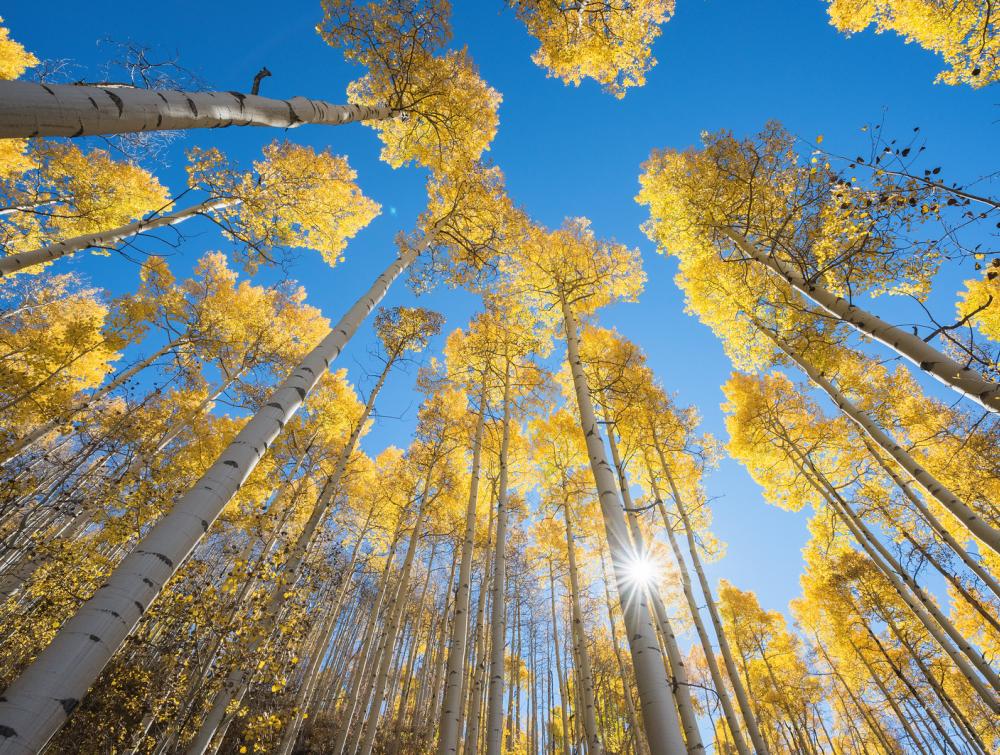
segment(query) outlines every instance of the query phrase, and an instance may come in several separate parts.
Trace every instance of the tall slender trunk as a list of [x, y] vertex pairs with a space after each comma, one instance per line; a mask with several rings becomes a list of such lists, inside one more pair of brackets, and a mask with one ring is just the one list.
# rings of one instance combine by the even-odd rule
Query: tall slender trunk
[[393, 560], [401, 533], [397, 529], [387, 554], [385, 566], [366, 626], [361, 645], [358, 650], [352, 674], [351, 685], [347, 691], [339, 725], [337, 737], [331, 750], [332, 755], [340, 755], [344, 752], [346, 743], [352, 731], [351, 726], [360, 701], [360, 695], [363, 681], [368, 674], [369, 666], [374, 660], [377, 621], [382, 614], [382, 606], [389, 591]]
[[426, 485], [401, 570], [400, 583], [396, 592], [396, 604], [389, 607], [389, 623], [385, 630], [385, 639], [363, 734], [358, 751], [362, 755], [369, 755], [372, 750], [385, 696], [385, 689], [394, 653], [394, 649], [405, 603], [409, 596], [407, 591], [413, 562], [426, 517], [426, 505], [430, 497]]
[[392, 282], [417, 257], [417, 249], [409, 249], [391, 263], [318, 346], [314, 348], [240, 432], [189, 493], [182, 497], [148, 532], [102, 586], [58, 632], [50, 643], [7, 689], [0, 702], [0, 727], [9, 734], [0, 744], [0, 754], [40, 751], [65, 721], [173, 575], [237, 491], [361, 323], [382, 298]]
[[245, 608], [245, 601], [260, 581], [261, 566], [266, 565], [293, 510], [301, 490], [301, 480], [293, 486], [289, 481], [295, 478], [304, 460], [304, 453], [289, 475], [285, 476], [285, 482], [273, 493], [267, 509], [273, 513], [281, 501], [286, 490], [291, 490], [288, 503], [284, 505], [267, 541], [263, 545], [253, 567], [249, 565], [258, 540], [251, 536], [236, 559], [236, 563], [245, 564], [243, 583], [225, 609], [225, 618], [219, 622], [219, 628], [204, 650], [198, 654], [205, 660], [195, 669], [182, 697], [182, 704], [177, 714], [164, 733], [156, 750], [157, 753], [172, 749], [194, 712], [199, 693], [208, 681], [217, 661], [225, 635], [232, 622]]
[[[666, 649], [671, 672], [674, 698], [683, 729], [688, 753], [704, 753], [705, 749], [698, 725], [685, 666], [676, 638], [655, 582], [644, 585], [654, 608], [654, 613]], [[614, 465], [634, 548], [640, 561], [644, 561], [648, 558], [642, 534], [629, 488], [626, 469], [621, 457], [615, 436], [616, 426], [605, 407], [604, 415], [612, 461]]]
[[506, 623], [506, 552], [508, 484], [508, 457], [510, 441], [510, 359], [505, 362], [502, 420], [502, 437], [499, 462], [499, 474], [496, 513], [496, 531], [492, 585], [492, 600], [490, 630], [491, 645], [490, 650], [486, 726], [486, 755], [501, 755], [503, 726], [503, 694]]
[[975, 371], [962, 365], [931, 346], [918, 336], [895, 327], [827, 290], [814, 281], [808, 281], [795, 269], [772, 254], [765, 253], [739, 233], [723, 227], [722, 232], [731, 239], [744, 254], [775, 273], [797, 291], [820, 306], [829, 315], [884, 344], [959, 393], [971, 399], [991, 412], [1000, 412], [1000, 385], [983, 377]]
[[[897, 702], [871, 662], [851, 639], [849, 641], [856, 655], [862, 662], [881, 694], [895, 714], [906, 734], [923, 755], [927, 755], [926, 751], [922, 746], [906, 715], [901, 711]], [[956, 755], [960, 755], [957, 750], [953, 748]]]
[[461, 564], [456, 592], [451, 641], [448, 652], [446, 683], [442, 708], [437, 749], [438, 755], [457, 753], [461, 724], [463, 680], [467, 677], [465, 665], [467, 657], [468, 616], [471, 594], [471, 581], [482, 444], [485, 423], [486, 401], [485, 377], [482, 386], [474, 439], [469, 495], [466, 513], [465, 531], [461, 551]]
[[356, 565], [362, 544], [368, 531], [373, 514], [369, 513], [354, 545], [350, 559], [344, 570], [344, 577], [336, 600], [326, 622], [326, 626], [316, 650], [311, 656], [301, 689], [297, 696], [292, 718], [286, 726], [277, 753], [281, 755], [290, 755], [302, 724], [326, 650], [332, 637], [338, 621], [342, 607], [352, 581], [353, 572]]
[[324, 101], [297, 97], [285, 100], [235, 92], [196, 92], [146, 89], [123, 86], [96, 86], [44, 84], [27, 81], [1, 81], [0, 86], [0, 138], [73, 137], [139, 132], [252, 125], [290, 129], [306, 123], [336, 125], [357, 121], [387, 119], [395, 114], [390, 108], [332, 104]]
[[570, 755], [568, 736], [569, 729], [567, 708], [566, 704], [567, 694], [563, 678], [559, 641], [559, 629], [556, 610], [555, 597], [555, 583], [551, 559], [548, 561], [549, 573], [551, 620], [551, 625], [555, 657], [557, 680], [559, 689], [560, 701], [561, 730], [562, 734], [561, 739], [563, 755]]
[[628, 677], [618, 638], [618, 629], [614, 614], [604, 554], [604, 550], [599, 548], [602, 581], [606, 608], [610, 630], [610, 635], [612, 646], [620, 676], [623, 681], [623, 695], [635, 744], [635, 752], [639, 755], [648, 755], [649, 749], [644, 737], [632, 696], [632, 691], [626, 681]]
[[[421, 708], [426, 711], [419, 715], [415, 708], [415, 724], [422, 728], [421, 746], [425, 750], [429, 749], [428, 743], [432, 740], [433, 728], [430, 721], [439, 720], [443, 706], [442, 682], [445, 672], [448, 629], [448, 621], [451, 587], [454, 583], [455, 571], [458, 562], [453, 560], [444, 602], [444, 610], [439, 617], [439, 637], [435, 645], [433, 675], [424, 674], [424, 683], [420, 691], [420, 699], [430, 699], [429, 703]], [[460, 665], [459, 702], [456, 714], [461, 722], [465, 689], [465, 681], [467, 677], [468, 642], [466, 642], [466, 652]], [[463, 623], [466, 623], [466, 636], [468, 639], [469, 613], [467, 608]], [[431, 680], [428, 685], [426, 681], [429, 676]], [[428, 645], [432, 641], [429, 634]], [[459, 554], [455, 554], [456, 558], [460, 558]]]
[[[666, 509], [655, 481], [651, 477], [650, 482], [671, 548], [681, 576], [682, 587], [696, 631], [703, 648], [710, 675], [735, 747], [739, 755], [751, 755], [744, 739], [734, 707], [716, 658], [714, 649], [700, 613], [696, 598], [693, 591], [686, 561], [667, 515]], [[647, 466], [651, 466], [647, 457]]]
[[984, 604], [981, 599], [969, 592], [965, 585], [952, 570], [948, 568], [912, 535], [904, 522], [899, 528], [899, 533], [921, 557], [934, 567], [939, 574], [947, 581], [979, 616], [984, 621], [991, 627], [993, 632], [1000, 634], [1000, 620], [991, 612], [990, 607]]
[[575, 537], [573, 533], [573, 523], [569, 502], [564, 502], [565, 529], [570, 586], [572, 633], [576, 658], [579, 664], [577, 674], [580, 695], [583, 706], [581, 710], [588, 751], [593, 755], [600, 755], [604, 750], [598, 731], [595, 715], [594, 681], [590, 658], [586, 643], [580, 595], [581, 595], [576, 559]]
[[494, 529], [495, 515], [494, 501], [495, 497], [495, 488], [491, 495], [487, 548], [483, 560], [483, 573], [478, 600], [477, 615], [477, 628], [475, 664], [470, 692], [467, 702], [468, 713], [463, 748], [463, 755], [472, 755], [478, 751], [484, 682], [488, 663], [487, 654], [487, 628], [485, 620], [486, 599], [489, 592], [487, 587], [491, 582], [490, 564], [494, 561], [487, 556], [492, 552], [491, 546]]
[[[205, 215], [212, 211], [237, 204], [236, 200], [221, 198], [212, 198], [187, 208], [171, 213], [153, 216], [135, 221], [119, 227], [77, 236], [40, 247], [0, 258], [0, 278], [33, 267], [91, 248], [108, 248], [124, 240], [158, 228], [173, 226], [200, 215]], [[12, 82], [0, 82], [0, 92], [4, 85]], [[4, 105], [0, 104], [0, 119]], [[0, 103], [4, 102], [0, 94]]]
[[685, 503], [677, 488], [655, 429], [653, 427], [653, 440], [662, 469], [670, 487], [672, 496], [682, 522], [690, 556], [706, 603], [730, 682], [735, 695], [752, 743], [757, 755], [769, 755], [770, 750], [761, 733], [756, 714], [750, 702], [735, 661], [718, 609], [711, 586], [704, 571], [693, 529]]
[[[327, 480], [307, 520], [289, 552], [287, 559], [275, 581], [255, 634], [248, 644], [248, 655], [251, 659], [272, 634], [279, 615], [285, 604], [285, 597], [298, 581], [300, 569], [340, 487], [343, 476], [379, 394], [398, 354], [391, 354], [388, 359], [375, 385], [339, 456], [336, 467]], [[206, 751], [213, 736], [225, 737], [225, 727], [233, 718], [222, 718], [221, 712], [225, 712], [233, 701], [241, 701], [252, 679], [253, 671], [240, 667], [233, 670], [216, 695], [211, 711], [188, 750], [188, 755], [200, 755]]]
[[1000, 555], [1000, 531], [988, 524], [972, 509], [923, 468], [910, 454], [897, 443], [873, 420], [850, 400], [783, 339], [766, 329], [764, 331], [784, 353], [798, 365], [816, 385], [828, 395], [847, 417], [860, 427], [879, 448], [894, 459], [899, 466], [988, 547]]
[[921, 623], [955, 664], [987, 705], [996, 713], [1000, 713], [1000, 702], [976, 672], [976, 668], [995, 690], [1000, 690], [1000, 679], [986, 661], [954, 627], [932, 600], [874, 536], [849, 505], [825, 479], [805, 456], [801, 462], [792, 456], [793, 463], [825, 499], [846, 525], [868, 556]]
[[661, 653], [644, 591], [632, 589], [626, 574], [627, 563], [636, 556], [623, 514], [614, 474], [609, 464], [579, 352], [580, 337], [576, 317], [566, 296], [560, 295], [567, 348], [567, 359], [573, 378], [581, 425], [599, 498], [612, 565], [635, 671], [646, 734], [653, 755], [676, 755], [685, 749]]

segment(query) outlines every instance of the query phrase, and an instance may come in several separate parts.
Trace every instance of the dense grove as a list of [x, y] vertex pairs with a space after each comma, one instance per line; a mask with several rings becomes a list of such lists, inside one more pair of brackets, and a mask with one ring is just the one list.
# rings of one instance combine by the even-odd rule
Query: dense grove
[[[0, 27], [0, 685], [0, 753], [524, 753], [805, 753], [1000, 753], [1000, 256], [982, 245], [1000, 220], [1000, 199], [950, 181], [884, 134], [873, 134], [871, 155], [843, 159], [817, 136], [804, 141], [775, 121], [756, 134], [705, 133], [700, 148], [653, 150], [638, 176], [647, 237], [675, 264], [687, 307], [719, 338], [734, 369], [724, 389], [727, 439], [704, 432], [696, 407], [682, 406], [604, 309], [640, 298], [647, 279], [638, 250], [597, 235], [583, 216], [547, 229], [507, 192], [501, 168], [483, 157], [499, 126], [500, 94], [481, 78], [467, 48], [451, 40], [448, 0], [323, 0], [322, 39], [364, 71], [347, 89], [347, 105], [218, 92], [216, 117], [172, 102], [147, 88], [39, 83], [39, 60]], [[427, 169], [426, 209], [373, 280], [351, 281], [356, 299], [322, 313], [294, 277], [296, 255], [314, 254], [335, 268], [382, 207], [362, 192], [348, 157], [299, 145], [284, 131], [249, 165], [197, 143], [204, 125], [282, 126], [376, 129], [391, 167]], [[539, 45], [533, 61], [567, 85], [591, 79], [616, 98], [643, 84], [674, 1], [510, 0], [505, 4]], [[722, 557], [705, 477], [727, 456], [743, 464], [772, 506], [811, 513], [800, 594], [787, 615], [761, 604], [746, 573], [713, 583], [704, 568]], [[829, 19], [841, 31], [892, 30], [943, 57], [942, 83], [981, 89], [1000, 78], [999, 9], [975, 0], [828, 0]], [[187, 186], [164, 186], [151, 163], [84, 136], [156, 132], [187, 132]], [[180, 277], [164, 255], [129, 256], [130, 246], [159, 229], [182, 230], [195, 217], [217, 225], [220, 245]], [[360, 448], [386, 384], [415, 384], [417, 429], [374, 456]], [[926, 302], [943, 267], [974, 268], [952, 310], [903, 327], [880, 315], [891, 295]], [[109, 266], [139, 264], [138, 287], [118, 296], [65, 267], [67, 256], [98, 253]], [[379, 347], [361, 356], [372, 378], [361, 391], [338, 358], [363, 323], [373, 326]], [[482, 298], [477, 315], [455, 324], [433, 309], [435, 287], [464, 287]], [[426, 294], [424, 307], [380, 306], [383, 295], [406, 280]]]

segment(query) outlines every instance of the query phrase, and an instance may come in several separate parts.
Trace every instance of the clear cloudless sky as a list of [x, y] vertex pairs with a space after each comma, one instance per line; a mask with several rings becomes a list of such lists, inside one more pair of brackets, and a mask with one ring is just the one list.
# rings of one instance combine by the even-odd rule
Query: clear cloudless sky
[[[725, 128], [746, 136], [773, 118], [808, 140], [822, 133], [831, 151], [865, 154], [868, 138], [859, 127], [884, 118], [887, 132], [908, 139], [917, 125], [949, 180], [968, 181], [986, 172], [1000, 153], [1000, 110], [998, 92], [932, 84], [941, 60], [893, 35], [866, 32], [847, 39], [828, 24], [823, 0], [683, 0], [654, 47], [658, 62], [645, 85], [618, 101], [591, 82], [571, 88], [549, 77], [529, 59], [536, 46], [501, 0], [453, 0], [454, 47], [467, 45], [484, 78], [503, 95], [499, 132], [488, 156], [503, 169], [511, 196], [540, 222], [555, 227], [567, 216], [589, 216], [597, 234], [641, 248], [649, 281], [640, 303], [607, 309], [600, 319], [643, 346], [660, 381], [680, 404], [700, 407], [705, 429], [724, 439], [721, 388], [732, 369], [710, 331], [684, 312], [682, 297], [672, 281], [676, 265], [658, 254], [639, 229], [646, 211], [634, 202], [640, 165], [653, 148], [696, 146], [701, 132]], [[1, 11], [13, 37], [43, 59], [70, 59], [72, 80], [97, 80], [114, 49], [102, 40], [132, 41], [154, 47], [154, 57], [172, 57], [201, 76], [210, 88], [248, 91], [255, 72], [266, 65], [274, 74], [263, 82], [261, 94], [284, 97], [300, 95], [343, 102], [346, 85], [359, 74], [314, 32], [322, 14], [318, 0], [214, 0], [137, 3], [108, 0], [30, 2], [16, 0]], [[309, 126], [282, 133], [268, 129], [191, 130], [174, 143], [155, 172], [177, 193], [184, 188], [183, 151], [192, 146], [215, 146], [247, 164], [272, 140], [284, 138], [347, 155], [365, 192], [383, 205], [383, 213], [349, 245], [344, 263], [332, 271], [307, 251], [292, 271], [327, 317], [337, 318], [394, 255], [393, 235], [410, 228], [424, 201], [423, 170], [392, 170], [378, 159], [379, 143], [370, 129], [355, 123], [341, 128]], [[727, 544], [726, 555], [711, 572], [757, 592], [766, 607], [784, 611], [798, 592], [807, 517], [770, 507], [740, 465], [727, 461], [709, 478], [717, 536]], [[417, 402], [412, 371], [398, 374], [377, 407], [383, 416], [363, 444], [371, 454], [391, 443], [404, 446], [414, 425]], [[230, 248], [210, 223], [195, 221], [182, 227], [184, 241], [178, 246], [144, 240], [142, 251], [169, 254], [172, 269], [181, 278], [205, 250]], [[94, 284], [118, 294], [136, 287], [138, 266], [122, 259], [86, 255], [59, 263], [59, 270], [77, 270]], [[477, 305], [468, 293], [437, 289], [418, 302], [447, 315], [447, 331], [465, 324]], [[371, 327], [364, 328], [341, 359], [360, 388], [369, 386]], [[959, 276], [944, 276], [932, 303], [945, 319], [951, 314]], [[384, 304], [413, 304], [413, 296], [399, 284]]]

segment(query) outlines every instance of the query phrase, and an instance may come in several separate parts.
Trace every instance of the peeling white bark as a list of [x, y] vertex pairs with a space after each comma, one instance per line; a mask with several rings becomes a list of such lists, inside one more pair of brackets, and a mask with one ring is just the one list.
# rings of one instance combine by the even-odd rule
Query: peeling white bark
[[39, 752], [66, 720], [111, 658], [120, 648], [161, 591], [243, 483], [361, 323], [375, 307], [395, 279], [415, 258], [419, 250], [410, 249], [394, 261], [279, 387], [196, 484], [147, 534], [112, 573], [106, 583], [66, 622], [47, 647], [8, 688], [0, 700], [0, 755]]
[[305, 124], [339, 125], [357, 121], [386, 119], [393, 115], [391, 108], [341, 105], [301, 97], [274, 99], [236, 92], [192, 92], [119, 87], [44, 84], [27, 81], [0, 81], [0, 138], [53, 137], [75, 137], [102, 134], [253, 125], [281, 128], [290, 128]]

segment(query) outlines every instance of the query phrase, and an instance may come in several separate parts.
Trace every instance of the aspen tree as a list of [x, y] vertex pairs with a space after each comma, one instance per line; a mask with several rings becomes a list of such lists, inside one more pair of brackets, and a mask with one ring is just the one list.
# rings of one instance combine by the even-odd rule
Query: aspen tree
[[[636, 382], [641, 372], [643, 357], [632, 344], [603, 329], [587, 328], [581, 334], [581, 353], [589, 385], [597, 398], [608, 434], [608, 442], [630, 530], [640, 563], [651, 562], [651, 557], [645, 545], [636, 507], [632, 497], [624, 456], [630, 455], [627, 445], [623, 454], [619, 443], [625, 443], [624, 430], [633, 418], [633, 405]], [[638, 585], [647, 591], [654, 607], [661, 636], [668, 654], [675, 699], [684, 732], [688, 752], [702, 752], [704, 748], [695, 715], [683, 659], [655, 580], [649, 579], [646, 584]]]
[[[799, 439], [789, 436], [788, 423], [797, 414], [809, 411], [805, 400], [795, 395], [787, 381], [776, 376], [760, 383], [750, 378], [735, 378], [730, 385], [731, 407], [740, 414], [729, 422], [733, 439], [730, 445], [731, 452], [748, 461], [765, 452], [781, 463], [760, 476], [776, 501], [788, 501], [797, 507], [808, 501], [825, 502], [841, 517], [851, 533], [898, 593], [903, 601], [990, 707], [996, 707], [997, 676], [995, 671], [955, 628], [915, 580], [874, 536], [871, 531], [812, 461], [812, 449], [802, 450], [810, 435], [820, 430], [817, 426], [792, 431], [798, 435], [806, 434], [806, 438]], [[779, 478], [794, 481], [780, 493], [772, 486]], [[768, 451], [760, 443], [767, 437], [773, 438], [774, 446]], [[760, 468], [755, 460], [750, 462], [755, 475]]]
[[534, 0], [507, 0], [532, 37], [539, 41], [539, 49], [532, 55], [532, 60], [547, 71], [547, 75], [561, 79], [564, 83], [579, 85], [584, 78], [594, 79], [606, 91], [622, 99], [630, 87], [644, 85], [647, 72], [657, 63], [650, 48], [661, 32], [661, 26], [671, 19], [674, 9], [674, 0], [646, 0], [627, 4]]
[[861, 32], [874, 24], [876, 33], [891, 31], [941, 56], [949, 68], [938, 75], [936, 81], [948, 84], [968, 84], [973, 87], [984, 87], [1000, 78], [1000, 45], [996, 37], [996, 19], [991, 15], [992, 5], [988, 2], [982, 3], [971, 0], [954, 0], [946, 4], [897, 0], [875, 0], [868, 2], [853, 0], [828, 0], [827, 10], [831, 24], [846, 34]]
[[494, 557], [492, 573], [490, 631], [490, 658], [488, 676], [485, 728], [487, 755], [500, 755], [502, 744], [503, 706], [503, 682], [505, 666], [506, 602], [508, 509], [510, 488], [511, 438], [526, 398], [539, 387], [541, 376], [534, 362], [535, 356], [548, 351], [548, 340], [536, 333], [536, 326], [533, 315], [515, 303], [498, 310], [484, 347], [490, 355], [490, 366], [499, 400], [500, 428], [495, 526]]
[[[892, 325], [847, 299], [861, 292], [925, 295], [940, 258], [932, 243], [902, 243], [910, 229], [936, 216], [928, 205], [939, 206], [934, 186], [916, 186], [894, 195], [842, 186], [838, 176], [800, 163], [792, 137], [777, 124], [770, 124], [757, 138], [739, 141], [727, 133], [708, 135], [702, 152], [654, 152], [644, 167], [638, 201], [650, 207], [650, 221], [643, 227], [661, 250], [679, 257], [690, 301], [711, 294], [712, 282], [704, 277], [710, 268], [718, 271], [720, 282], [770, 300], [789, 313], [801, 308], [789, 294], [773, 290], [776, 280], [819, 306], [827, 316], [881, 342], [962, 395], [990, 411], [1000, 411], [1000, 388], [997, 383], [960, 363], [912, 333]], [[744, 262], [764, 275], [738, 275]], [[788, 222], [796, 213], [803, 216], [802, 222]]]
[[[810, 347], [808, 356], [797, 349], [781, 348], [785, 355], [795, 361], [880, 448], [925, 489], [988, 545], [998, 538], [994, 528], [925, 469], [875, 421], [825, 379], [820, 368], [840, 349], [837, 327], [824, 327], [823, 318], [807, 309], [799, 294], [812, 297], [821, 284], [813, 282], [807, 290], [796, 285], [803, 277], [788, 264], [782, 262], [790, 276], [771, 276], [768, 266], [743, 268], [722, 264], [712, 234], [734, 234], [731, 230], [718, 231], [714, 221], [692, 225], [675, 214], [682, 206], [693, 210], [704, 203], [726, 218], [725, 224], [749, 212], [742, 222], [759, 225], [763, 229], [786, 218], [788, 202], [800, 200], [808, 207], [828, 207], [833, 199], [809, 172], [798, 167], [786, 133], [774, 125], [756, 142], [738, 142], [725, 135], [713, 139], [705, 154], [657, 155], [648, 165], [640, 200], [650, 204], [652, 218], [646, 229], [662, 247], [682, 242], [689, 251], [681, 255], [680, 281], [691, 308], [723, 338], [724, 345], [739, 367], [756, 370], [774, 361], [774, 349], [781, 346], [784, 333], [802, 333]], [[843, 219], [820, 212], [813, 222], [820, 229], [802, 243], [812, 243], [811, 256], [832, 255], [843, 242], [852, 280], [873, 287], [889, 273], [874, 262], [886, 255], [885, 268], [905, 274], [911, 261], [905, 254], [897, 261], [892, 245], [896, 226], [908, 216], [897, 217], [898, 200], [877, 211], [859, 227], [841, 225]], [[781, 240], [780, 250], [790, 253], [797, 266], [814, 263], [801, 257], [798, 239]], [[961, 390], [958, 382], [980, 378], [953, 370], [939, 373]], [[838, 279], [840, 265], [831, 265], [822, 272], [840, 287], [852, 282]], [[762, 174], [776, 179], [773, 184], [753, 178], [753, 160], [760, 161]], [[701, 175], [704, 168], [711, 179], [699, 189], [689, 182], [693, 174]], [[977, 392], [987, 409], [992, 388]], [[726, 171], [732, 170], [738, 178], [718, 185]], [[927, 369], [936, 370], [946, 362], [926, 362]], [[876, 240], [873, 249], [865, 239], [867, 230]], [[907, 334], [905, 339], [927, 346], [920, 338]], [[927, 274], [922, 263], [917, 265], [917, 277]], [[832, 224], [830, 239], [821, 234]], [[742, 249], [741, 235], [732, 235]], [[834, 356], [833, 362], [850, 361]]]
[[603, 745], [598, 732], [595, 714], [594, 683], [589, 654], [586, 642], [581, 597], [580, 579], [577, 563], [576, 536], [573, 521], [578, 517], [585, 518], [588, 513], [586, 501], [591, 497], [586, 480], [580, 477], [587, 462], [586, 449], [578, 429], [578, 424], [570, 414], [564, 410], [554, 414], [546, 420], [535, 420], [530, 425], [533, 455], [548, 503], [561, 512], [564, 523], [565, 557], [569, 576], [572, 631], [575, 655], [579, 663], [578, 682], [583, 703], [582, 715], [588, 750], [592, 752], [603, 752]]
[[[0, 460], [6, 462], [106, 398], [167, 355], [172, 355], [183, 372], [196, 372], [195, 361], [216, 366], [224, 377], [193, 411], [195, 417], [251, 370], [263, 372], [270, 366], [294, 363], [320, 335], [327, 324], [315, 309], [304, 304], [305, 292], [302, 288], [282, 287], [268, 289], [238, 280], [222, 254], [208, 252], [198, 263], [193, 277], [178, 283], [160, 257], [146, 262], [140, 272], [140, 289], [116, 301], [108, 329], [109, 341], [150, 337], [150, 330], [160, 331], [168, 342], [115, 376], [96, 390], [73, 401], [65, 410], [50, 412], [52, 419], [35, 427], [0, 454]], [[157, 440], [154, 452], [161, 451], [184, 427], [180, 420]]]
[[374, 689], [359, 746], [360, 755], [369, 755], [372, 749], [384, 700], [386, 683], [402, 612], [401, 602], [405, 596], [412, 563], [429, 512], [428, 508], [440, 497], [442, 501], [454, 495], [458, 486], [454, 457], [459, 441], [456, 425], [456, 415], [460, 417], [459, 400], [464, 404], [465, 399], [453, 393], [445, 393], [429, 399], [422, 413], [423, 426], [418, 426], [417, 442], [413, 449], [414, 462], [422, 478], [419, 498], [395, 599], [390, 605], [380, 661], [374, 680]]
[[[229, 237], [237, 241], [241, 259], [251, 272], [263, 262], [275, 263], [274, 248], [305, 247], [316, 249], [331, 267], [341, 261], [346, 242], [378, 215], [379, 205], [363, 195], [355, 183], [356, 173], [349, 167], [346, 158], [278, 141], [264, 148], [263, 159], [255, 162], [253, 171], [242, 171], [227, 161], [218, 150], [191, 150], [187, 167], [190, 187], [205, 191], [208, 198], [188, 208], [162, 213], [171, 204], [164, 196], [140, 206], [140, 212], [132, 209], [137, 199], [118, 211], [121, 220], [156, 211], [141, 219], [115, 228], [117, 217], [88, 219], [80, 235], [0, 258], [0, 275], [16, 273], [89, 248], [107, 248], [158, 228], [173, 226], [201, 215], [216, 221]], [[113, 194], [99, 199], [116, 207], [117, 199]], [[57, 237], [66, 235], [56, 228], [50, 232]]]
[[[15, 736], [7, 738], [6, 745], [13, 747], [15, 741], [28, 737], [28, 741], [47, 740], [76, 706], [58, 704], [59, 699], [79, 700], [155, 598], [161, 586], [200, 539], [284, 425], [297, 410], [328, 364], [337, 356], [365, 316], [377, 305], [393, 280], [431, 243], [426, 237], [415, 247], [407, 246], [348, 313], [274, 393], [260, 412], [246, 425], [230, 447], [230, 458], [220, 458], [195, 490], [179, 501], [172, 512], [151, 529], [135, 552], [118, 569], [108, 584], [83, 608], [76, 621], [88, 627], [82, 634], [69, 628], [54, 639], [52, 646], [16, 681], [36, 703], [50, 712], [44, 715], [31, 713], [15, 696], [18, 686], [11, 687], [6, 697], [9, 710], [17, 710], [15, 725], [7, 721], [0, 707], [0, 724], [14, 730]], [[77, 656], [76, 676], [53, 678], [44, 670], [49, 662], [65, 668], [65, 657]], [[61, 690], [56, 698], [31, 692], [35, 684], [53, 684]], [[456, 144], [475, 138], [478, 132], [455, 134]], [[449, 207], [448, 217], [460, 216], [462, 207], [459, 202]], [[427, 218], [428, 228], [444, 218]], [[89, 641], [90, 636], [102, 637], [100, 644]], [[24, 733], [27, 720], [31, 722], [30, 734]]]
[[465, 673], [462, 667], [467, 657], [468, 614], [471, 594], [471, 574], [482, 447], [488, 401], [502, 383], [495, 364], [498, 358], [495, 352], [498, 333], [505, 327], [502, 323], [507, 312], [494, 302], [488, 302], [487, 311], [471, 323], [468, 334], [457, 331], [449, 338], [449, 371], [467, 391], [478, 391], [475, 434], [473, 440], [471, 478], [459, 575], [459, 583], [456, 594], [452, 641], [449, 647], [447, 677], [438, 744], [439, 754], [457, 751], [459, 733], [461, 729], [461, 694]]
[[[358, 417], [349, 419], [352, 428], [344, 444], [335, 468], [327, 479], [308, 519], [288, 553], [281, 575], [276, 579], [254, 638], [250, 640], [251, 652], [262, 645], [274, 627], [283, 603], [295, 586], [300, 568], [340, 488], [341, 481], [359, 439], [366, 429], [375, 401], [393, 366], [408, 352], [419, 352], [425, 348], [429, 339], [439, 331], [442, 318], [435, 313], [417, 309], [394, 308], [380, 313], [375, 317], [375, 327], [383, 346], [385, 363], [376, 383]], [[213, 703], [214, 718], [211, 713], [188, 752], [199, 753], [204, 752], [213, 736], [225, 736], [225, 729], [221, 727], [222, 714], [234, 700], [238, 703], [246, 691], [249, 681], [249, 672], [238, 668], [227, 680]], [[337, 415], [350, 415], [338, 406]]]
[[549, 234], [536, 231], [515, 257], [510, 272], [510, 285], [515, 292], [553, 317], [561, 316], [567, 348], [567, 361], [573, 377], [582, 433], [586, 438], [589, 458], [598, 492], [620, 602], [623, 610], [640, 696], [644, 726], [653, 753], [681, 751], [684, 746], [648, 605], [643, 591], [630, 589], [626, 573], [627, 565], [637, 557], [624, 517], [615, 478], [605, 450], [579, 353], [578, 313], [588, 313], [616, 299], [631, 300], [637, 295], [644, 277], [638, 263], [637, 253], [620, 245], [598, 241], [584, 219], [570, 220], [562, 230]]
[[100, 86], [45, 84], [25, 81], [0, 81], [0, 138], [55, 137], [74, 137], [168, 130], [238, 126], [261, 126], [279, 128], [293, 128], [303, 124], [340, 125], [356, 121], [393, 118], [397, 113], [389, 106], [340, 105], [303, 97], [275, 99], [236, 92], [203, 92], [143, 89], [129, 86]]

